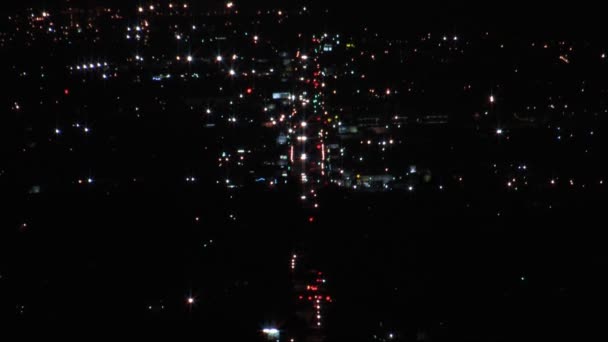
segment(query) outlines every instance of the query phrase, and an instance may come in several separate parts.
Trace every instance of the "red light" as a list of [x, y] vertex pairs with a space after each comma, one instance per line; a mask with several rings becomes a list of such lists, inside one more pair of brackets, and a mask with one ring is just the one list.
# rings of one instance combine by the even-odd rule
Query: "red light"
[[314, 222], [314, 217], [309, 217], [309, 222], [312, 223]]
[[312, 299], [311, 295], [310, 297], [309, 295], [308, 300], [311, 301]]
[[331, 301], [331, 297], [329, 296], [327, 296], [326, 299], [327, 301]]
[[302, 294], [301, 296], [300, 294], [299, 299], [302, 300], [303, 298]]
[[64, 89], [64, 93], [66, 96], [69, 95], [69, 89], [65, 88], [67, 89]]
[[315, 146], [317, 147], [316, 148], [319, 150], [321, 149], [321, 145], [319, 144]]
[[247, 88], [246, 92], [248, 93], [246, 94], [252, 94], [253, 93], [253, 89], [251, 88]]

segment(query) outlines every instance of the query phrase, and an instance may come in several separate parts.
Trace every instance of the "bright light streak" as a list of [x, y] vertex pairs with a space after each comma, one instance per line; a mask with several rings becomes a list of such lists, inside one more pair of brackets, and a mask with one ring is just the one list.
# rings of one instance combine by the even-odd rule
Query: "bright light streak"
[[325, 161], [325, 146], [323, 142], [321, 147], [322, 147], [321, 151], [322, 149], [322, 161]]
[[278, 329], [274, 328], [265, 328], [261, 331], [265, 334], [270, 335], [278, 335], [280, 331]]

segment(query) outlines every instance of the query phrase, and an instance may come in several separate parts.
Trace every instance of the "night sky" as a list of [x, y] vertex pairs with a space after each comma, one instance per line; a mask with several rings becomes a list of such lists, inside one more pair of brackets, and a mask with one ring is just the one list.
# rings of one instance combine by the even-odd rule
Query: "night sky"
[[4, 85], [0, 102], [0, 201], [0, 314], [5, 321], [188, 321], [203, 340], [250, 341], [506, 341], [601, 338], [608, 301], [608, 254], [605, 229], [608, 131], [608, 41], [599, 5], [466, 4], [359, 2], [347, 6], [319, 1], [66, 1], [15, 1], [4, 5], [0, 19], [0, 56]]

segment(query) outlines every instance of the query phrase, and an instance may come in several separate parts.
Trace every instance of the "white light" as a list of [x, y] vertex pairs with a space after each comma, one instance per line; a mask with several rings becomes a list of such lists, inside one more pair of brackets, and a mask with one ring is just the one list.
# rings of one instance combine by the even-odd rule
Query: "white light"
[[221, 55], [219, 55], [216, 57], [216, 61], [218, 62], [221, 62], [223, 59]]
[[307, 160], [307, 154], [302, 154], [300, 159], [303, 161]]
[[93, 179], [92, 178], [88, 178], [87, 181], [89, 184], [93, 183]]
[[490, 103], [494, 103], [495, 102], [495, 98], [492, 94], [490, 97]]
[[192, 62], [193, 59], [192, 56], [187, 56], [187, 60], [188, 62]]
[[138, 10], [141, 14], [144, 10], [143, 7], [139, 7]]
[[274, 328], [265, 328], [261, 331], [265, 334], [270, 335], [278, 335], [280, 331], [278, 329]]
[[408, 189], [409, 191], [413, 191], [414, 190], [413, 186], [409, 186]]
[[193, 304], [194, 302], [194, 298], [190, 297], [187, 299], [188, 304]]
[[308, 56], [306, 55], [302, 55], [301, 58], [303, 60], [308, 60]]
[[301, 124], [302, 127], [306, 127], [307, 126], [307, 122], [303, 121]]
[[232, 57], [232, 60], [236, 60], [238, 57], [235, 53]]
[[232, 2], [228, 2], [226, 5], [227, 8], [230, 8], [234, 7], [234, 3]]
[[503, 130], [499, 128], [499, 129], [496, 130], [496, 134], [498, 135], [502, 135], [503, 134]]
[[235, 70], [231, 69], [230, 68], [229, 74], [230, 76], [234, 76], [236, 74]]
[[149, 8], [152, 12], [155, 8], [153, 5], [150, 5]]
[[61, 134], [61, 130], [57, 128], [56, 130], [55, 128], [55, 134]]
[[84, 132], [87, 133], [90, 131], [88, 127], [84, 127]]

